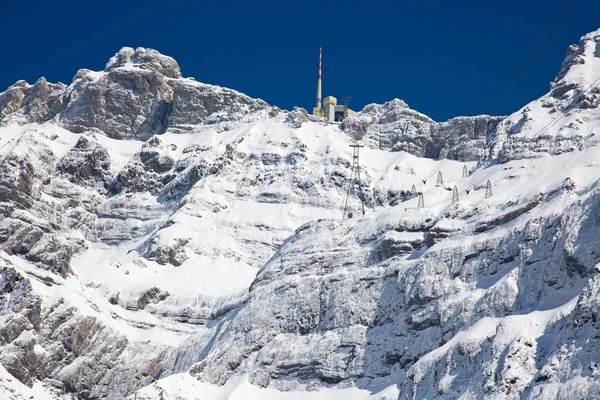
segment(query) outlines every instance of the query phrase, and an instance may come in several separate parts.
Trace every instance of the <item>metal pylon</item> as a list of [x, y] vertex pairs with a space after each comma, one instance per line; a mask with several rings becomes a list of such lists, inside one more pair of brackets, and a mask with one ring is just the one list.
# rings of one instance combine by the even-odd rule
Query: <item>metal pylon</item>
[[443, 186], [443, 180], [442, 173], [440, 170], [438, 173], [436, 186]]
[[486, 191], [485, 198], [489, 198], [492, 197], [492, 185], [490, 180], [488, 180], [486, 186]]
[[344, 98], [342, 99], [344, 106], [344, 119], [348, 117], [348, 105], [351, 101], [351, 99], [349, 98]]
[[459, 200], [458, 190], [456, 184], [453, 189], [452, 202], [452, 204], [457, 203]]
[[411, 190], [411, 196], [414, 197], [412, 198], [417, 197], [418, 193], [417, 193], [415, 185], [413, 183]]
[[418, 208], [424, 208], [424, 200], [423, 193], [419, 193], [418, 196]]
[[468, 170], [466, 165], [463, 166], [462, 178], [467, 178], [469, 175]]
[[360, 173], [359, 153], [359, 149], [365, 146], [361, 145], [355, 144], [350, 146], [353, 150], [353, 161], [350, 180], [349, 179], [347, 194], [345, 201], [343, 214], [343, 218], [353, 218], [353, 213], [349, 203], [349, 199], [354, 196], [358, 197], [361, 204], [362, 215], [365, 215], [364, 199], [364, 195], [362, 191], [362, 187]]

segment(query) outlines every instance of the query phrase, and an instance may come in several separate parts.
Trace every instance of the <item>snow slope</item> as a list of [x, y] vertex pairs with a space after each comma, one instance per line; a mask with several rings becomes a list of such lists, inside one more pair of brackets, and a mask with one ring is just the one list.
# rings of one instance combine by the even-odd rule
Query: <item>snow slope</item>
[[[367, 108], [341, 127], [307, 115], [304, 110], [283, 111], [234, 91], [183, 78], [175, 61], [152, 50], [123, 48], [102, 72], [80, 71], [69, 86], [21, 82], [0, 95], [0, 359], [3, 389], [28, 396], [28, 387], [56, 396], [88, 398], [410, 398], [557, 398], [592, 397], [598, 394], [596, 306], [600, 298], [598, 271], [600, 151], [597, 142], [600, 76], [599, 31], [584, 36], [579, 46], [572, 47], [550, 92], [505, 119], [493, 117], [458, 118], [439, 125], [398, 100]], [[366, 215], [351, 219], [341, 218], [352, 161], [351, 145], [359, 137], [365, 145], [360, 156]], [[424, 209], [411, 193], [413, 187], [424, 196]], [[358, 199], [350, 199], [353, 214], [360, 215]], [[466, 161], [425, 158], [435, 154]], [[452, 203], [452, 188], [456, 187], [460, 201]], [[485, 198], [488, 179], [494, 196]], [[443, 174], [443, 185], [436, 185], [438, 171]], [[8, 380], [10, 374], [27, 387]]]

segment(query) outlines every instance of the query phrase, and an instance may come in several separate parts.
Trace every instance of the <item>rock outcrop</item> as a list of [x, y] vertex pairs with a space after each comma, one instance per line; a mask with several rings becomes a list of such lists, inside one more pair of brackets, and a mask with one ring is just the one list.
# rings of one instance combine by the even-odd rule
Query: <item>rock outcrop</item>
[[457, 117], [443, 123], [437, 123], [425, 115], [409, 108], [404, 101], [396, 99], [382, 105], [372, 104], [365, 107], [361, 112], [343, 121], [343, 130], [354, 137], [368, 141], [371, 147], [393, 151], [404, 151], [420, 157], [451, 159], [461, 161], [480, 161], [489, 157], [490, 147], [497, 133], [498, 124], [506, 117], [479, 116], [475, 117]]
[[[66, 399], [182, 398], [172, 377], [222, 395], [220, 387], [248, 381], [256, 390], [286, 398], [286, 391], [324, 391], [350, 388], [386, 398], [587, 398], [598, 393], [596, 313], [600, 259], [595, 238], [600, 236], [598, 149], [590, 134], [598, 129], [596, 93], [584, 89], [597, 79], [597, 31], [572, 48], [550, 93], [508, 117], [459, 117], [439, 124], [398, 100], [370, 106], [338, 127], [297, 108], [287, 112], [234, 91], [183, 78], [175, 61], [152, 50], [123, 48], [100, 73], [80, 69], [70, 86], [20, 82], [0, 95], [0, 362], [0, 395], [10, 374], [22, 383]], [[361, 194], [368, 212], [359, 218], [342, 219], [352, 162], [351, 144], [359, 138], [367, 145], [361, 156]], [[536, 137], [537, 129], [565, 110], [567, 114], [546, 137]], [[444, 183], [436, 187], [433, 177], [443, 169]], [[414, 191], [423, 194], [426, 207], [419, 208]], [[358, 196], [346, 204], [352, 210], [359, 210]], [[484, 195], [488, 179], [494, 190], [492, 198]], [[461, 198], [452, 201], [454, 186]]]
[[345, 132], [358, 139], [369, 139], [372, 146], [381, 149], [389, 149], [399, 151], [405, 151], [420, 157], [427, 157], [427, 145], [431, 142], [430, 127], [435, 122], [425, 115], [410, 109], [406, 103], [399, 99], [395, 99], [382, 105], [374, 104], [368, 105], [359, 113], [344, 120], [342, 125]]
[[96, 72], [85, 69], [79, 70], [70, 85], [50, 84], [42, 77], [34, 86], [21, 80], [0, 95], [0, 126], [16, 123], [20, 124], [42, 122], [55, 119], [59, 125], [76, 133], [95, 131], [116, 139], [145, 139], [170, 129], [185, 131], [198, 124], [213, 124], [239, 120], [253, 113], [266, 109], [267, 105], [264, 101], [251, 98], [233, 90], [199, 83], [192, 79], [184, 79], [175, 60], [154, 50], [142, 48], [134, 49], [126, 47], [122, 49], [108, 62], [104, 71]]
[[532, 102], [513, 114], [499, 125], [500, 134], [496, 139], [493, 152], [503, 163], [509, 160], [536, 157], [545, 154], [559, 154], [576, 151], [597, 145], [599, 140], [596, 122], [600, 119], [600, 86], [596, 75], [590, 72], [600, 67], [600, 29], [582, 37], [579, 44], [570, 46], [557, 76], [551, 84], [549, 93]]

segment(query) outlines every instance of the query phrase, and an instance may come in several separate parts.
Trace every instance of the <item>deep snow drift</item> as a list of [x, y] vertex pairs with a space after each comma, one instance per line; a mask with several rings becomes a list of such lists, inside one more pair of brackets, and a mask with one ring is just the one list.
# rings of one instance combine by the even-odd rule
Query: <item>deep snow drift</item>
[[[370, 106], [338, 127], [307, 115], [304, 110], [283, 111], [237, 92], [183, 78], [175, 61], [152, 50], [123, 48], [102, 72], [80, 70], [70, 85], [19, 82], [0, 95], [0, 368], [0, 388], [14, 397], [142, 399], [281, 398], [576, 398], [600, 395], [596, 311], [599, 300], [600, 156], [596, 133], [600, 127], [600, 31], [596, 31], [571, 48], [549, 93], [508, 117], [461, 117], [439, 124], [398, 100]], [[342, 214], [352, 155], [349, 146], [357, 139], [366, 145], [361, 154], [366, 216], [343, 221]], [[411, 186], [423, 194], [425, 208], [419, 209]], [[493, 196], [486, 199], [486, 181], [490, 180]], [[452, 205], [452, 188], [456, 187], [460, 200]], [[435, 185], [441, 170], [444, 184]]]

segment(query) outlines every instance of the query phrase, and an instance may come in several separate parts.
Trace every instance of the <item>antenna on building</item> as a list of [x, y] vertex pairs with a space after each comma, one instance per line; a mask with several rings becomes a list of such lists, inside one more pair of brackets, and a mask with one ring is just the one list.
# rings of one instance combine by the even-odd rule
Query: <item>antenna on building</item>
[[440, 170], [438, 173], [436, 186], [438, 187], [443, 186], [443, 180], [442, 173]]
[[322, 47], [320, 47], [319, 61], [318, 76], [317, 94], [316, 97], [316, 108], [320, 109], [321, 108], [322, 108], [321, 98], [322, 86]]
[[490, 180], [488, 180], [486, 186], [486, 191], [485, 198], [489, 198], [492, 197], [492, 185]]
[[364, 195], [362, 191], [362, 187], [360, 174], [359, 151], [360, 148], [365, 147], [361, 145], [356, 144], [348, 146], [353, 148], [353, 161], [350, 180], [349, 179], [347, 194], [344, 206], [343, 218], [353, 218], [353, 213], [349, 204], [349, 199], [355, 195], [357, 196], [361, 204], [362, 215], [365, 215], [364, 199]]

